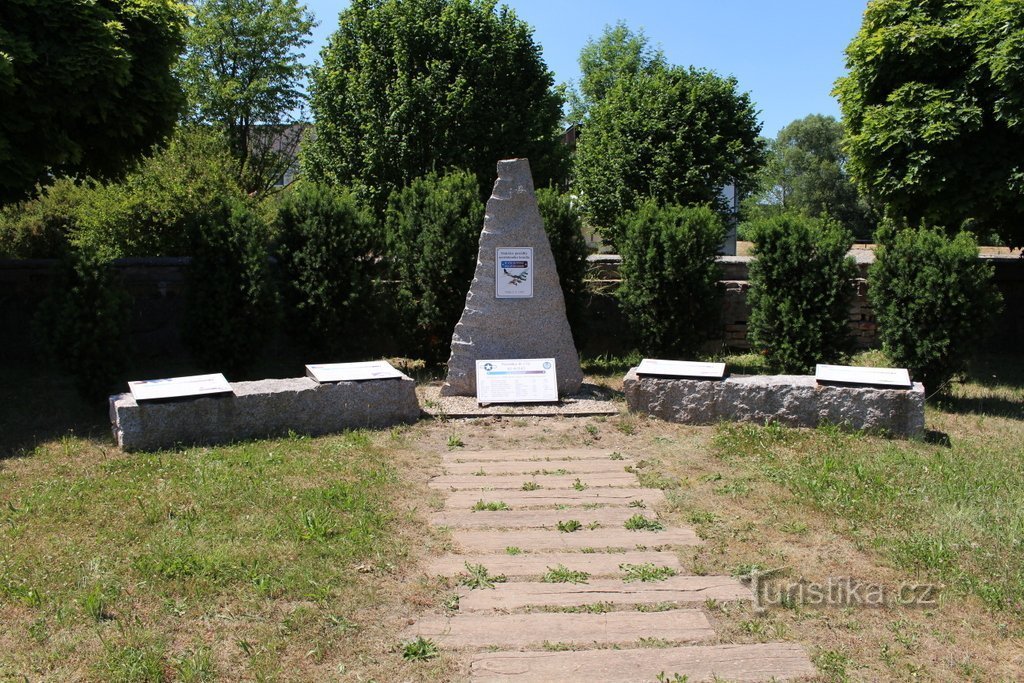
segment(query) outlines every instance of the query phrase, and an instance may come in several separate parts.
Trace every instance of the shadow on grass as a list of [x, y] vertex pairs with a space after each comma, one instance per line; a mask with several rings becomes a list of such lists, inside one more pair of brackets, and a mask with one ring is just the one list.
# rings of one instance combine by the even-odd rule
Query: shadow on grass
[[956, 414], [973, 414], [1024, 420], [1024, 354], [991, 354], [972, 361], [967, 376], [967, 381], [956, 387], [950, 395], [936, 397], [934, 405], [944, 411]]

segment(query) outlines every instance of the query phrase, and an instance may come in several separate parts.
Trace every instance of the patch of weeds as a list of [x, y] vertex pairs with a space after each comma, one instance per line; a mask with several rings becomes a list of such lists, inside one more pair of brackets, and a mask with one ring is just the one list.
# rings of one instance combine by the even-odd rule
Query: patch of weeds
[[621, 433], [627, 436], [632, 436], [637, 433], [637, 429], [635, 424], [631, 421], [621, 421], [616, 425], [616, 429]]
[[601, 523], [597, 521], [593, 521], [586, 526], [590, 530], [597, 530], [597, 529], [601, 528]]
[[635, 500], [631, 500], [627, 507], [634, 508], [646, 508], [646, 503], [642, 500], [639, 499]]
[[335, 528], [333, 522], [329, 513], [315, 510], [316, 509], [307, 509], [302, 514], [300, 536], [301, 540], [308, 540], [322, 542], [327, 540], [334, 535]]
[[611, 452], [610, 459], [613, 460], [624, 460], [624, 457], [620, 452], [616, 451], [612, 453]]
[[97, 586], [88, 591], [81, 599], [81, 606], [86, 615], [94, 622], [101, 622], [112, 618], [109, 609], [109, 600], [101, 588]]
[[571, 651], [573, 647], [572, 643], [557, 642], [543, 641], [542, 648], [547, 651]]
[[699, 477], [699, 481], [706, 483], [716, 482], [722, 480], [723, 476], [719, 473], [709, 473]]
[[132, 639], [131, 642], [119, 645], [105, 642], [103, 656], [99, 664], [103, 680], [120, 681], [129, 681], [133, 683], [161, 683], [164, 679], [164, 648], [160, 644]]
[[522, 484], [521, 490], [526, 491], [531, 491], [538, 490], [542, 488], [540, 484], [534, 481], [527, 481]]
[[730, 574], [734, 577], [744, 577], [752, 575], [756, 572], [759, 573], [763, 572], [767, 569], [764, 565], [757, 563], [741, 563], [734, 568]]
[[455, 450], [460, 448], [464, 448], [465, 444], [462, 438], [456, 434], [450, 434], [447, 440], [447, 447], [449, 451]]
[[585, 426], [585, 428], [589, 436], [594, 439], [598, 439], [599, 437], [598, 435], [599, 431], [595, 425], [589, 424]]
[[626, 582], [638, 581], [643, 582], [651, 582], [662, 581], [678, 574], [676, 570], [667, 566], [657, 566], [652, 563], [636, 564], [624, 563], [619, 565], [619, 569], [624, 573], [623, 580]]
[[688, 522], [692, 524], [711, 524], [718, 521], [718, 516], [710, 511], [693, 510], [688, 516]]
[[46, 643], [49, 639], [49, 630], [45, 618], [39, 618], [32, 623], [28, 628], [28, 633], [33, 642], [40, 644]]
[[451, 612], [455, 612], [459, 610], [460, 602], [460, 597], [458, 594], [454, 594], [445, 599], [443, 606], [445, 610]]
[[641, 514], [636, 514], [625, 521], [624, 526], [627, 530], [636, 531], [641, 530], [656, 531], [660, 531], [665, 528], [660, 522], [647, 518]]
[[510, 508], [504, 501], [489, 501], [485, 502], [482, 498], [476, 502], [472, 508], [472, 511], [498, 511], [509, 510]]
[[669, 641], [661, 638], [651, 637], [640, 637], [637, 642], [637, 646], [641, 648], [660, 648], [662, 649], [671, 647], [674, 645]]
[[402, 647], [402, 654], [403, 658], [409, 661], [426, 661], [439, 656], [439, 651], [437, 645], [431, 640], [418, 636], [416, 640], [405, 643]]
[[616, 609], [614, 603], [604, 601], [604, 602], [593, 603], [582, 605], [560, 608], [555, 608], [554, 611], [570, 613], [583, 613], [600, 614], [612, 612]]
[[569, 533], [578, 531], [583, 528], [582, 523], [574, 519], [559, 521], [557, 524], [557, 529], [561, 532]]
[[505, 548], [506, 554], [513, 556], [519, 555], [523, 553], [522, 549], [516, 546], [509, 546]]
[[677, 673], [674, 673], [669, 676], [663, 671], [657, 674], [656, 683], [688, 683], [689, 679], [688, 676]]
[[562, 583], [585, 584], [591, 575], [587, 571], [572, 570], [568, 569], [565, 565], [560, 564], [555, 567], [547, 567], [547, 571], [540, 581], [548, 583]]
[[576, 478], [573, 484], [573, 488], [578, 491], [582, 491], [587, 489], [588, 485], [582, 482], [580, 478]]
[[194, 650], [187, 650], [174, 660], [175, 670], [177, 674], [177, 679], [185, 683], [203, 683], [216, 680], [216, 671], [209, 648], [201, 647]]
[[580, 549], [581, 554], [592, 554], [596, 553], [596, 549], [592, 547], [585, 547]]
[[646, 604], [637, 604], [635, 607], [636, 611], [648, 613], [655, 612], [662, 612], [671, 610], [676, 608], [676, 604], [672, 602], [658, 602], [660, 603]]
[[735, 480], [713, 489], [713, 493], [720, 495], [743, 496], [747, 495], [752, 490], [748, 482], [744, 480]]
[[825, 679], [834, 683], [844, 683], [849, 680], [847, 669], [851, 663], [850, 657], [840, 652], [833, 650], [823, 650], [816, 654], [812, 659], [814, 664]]
[[460, 575], [460, 584], [473, 589], [495, 589], [495, 583], [503, 583], [507, 581], [506, 575], [490, 575], [485, 566], [481, 564], [473, 564], [466, 562], [465, 566], [467, 574]]
[[809, 528], [806, 523], [798, 521], [791, 521], [778, 526], [780, 530], [786, 533], [793, 534], [803, 534], [808, 532]]
[[642, 470], [637, 473], [639, 484], [645, 488], [655, 488], [664, 490], [677, 489], [680, 485], [678, 480], [653, 470]]

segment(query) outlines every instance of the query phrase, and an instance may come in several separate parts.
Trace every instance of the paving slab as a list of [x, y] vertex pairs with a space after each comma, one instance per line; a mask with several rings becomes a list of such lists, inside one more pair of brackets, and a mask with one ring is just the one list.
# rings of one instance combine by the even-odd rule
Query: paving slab
[[673, 552], [633, 551], [624, 553], [589, 553], [571, 552], [507, 554], [503, 552], [496, 554], [447, 555], [435, 559], [424, 569], [428, 575], [454, 576], [465, 571], [465, 563], [485, 565], [490, 574], [505, 575], [511, 578], [524, 577], [540, 577], [551, 568], [561, 564], [573, 570], [585, 570], [593, 576], [621, 576], [620, 564], [653, 564], [660, 567], [669, 567], [681, 573], [683, 568], [677, 555]]
[[620, 683], [624, 681], [654, 681], [662, 672], [670, 679], [676, 674], [687, 677], [689, 683], [710, 681], [717, 677], [731, 682], [750, 683], [765, 681], [791, 681], [813, 676], [816, 672], [803, 648], [794, 644], [766, 643], [768, 644], [695, 646], [655, 649], [601, 650], [554, 652], [501, 652], [481, 654], [474, 657], [471, 664], [471, 680], [477, 683], [548, 683], [552, 681], [588, 683]]
[[[666, 529], [662, 531], [633, 531], [622, 528], [600, 528], [592, 530], [584, 528], [578, 531], [569, 533], [551, 530], [536, 529], [502, 531], [492, 530], [453, 530], [453, 540], [465, 553], [486, 552], [502, 552], [513, 546], [529, 552], [562, 551], [587, 548], [598, 550], [606, 548], [645, 549], [669, 546], [698, 546], [701, 542], [692, 529]], [[566, 519], [574, 518], [567, 514]]]
[[[506, 450], [465, 450], [461, 449], [442, 453], [442, 462], [476, 462], [518, 460], [528, 460], [535, 461], [553, 459], [575, 459], [600, 460], [611, 459], [611, 455], [617, 451], [609, 449], [536, 449], [527, 447], [519, 449], [513, 448]], [[627, 452], [621, 455], [628, 456]]]
[[565, 473], [577, 474], [592, 473], [615, 473], [626, 472], [626, 467], [634, 466], [635, 462], [630, 460], [614, 461], [609, 459], [599, 460], [576, 460], [560, 459], [541, 461], [501, 461], [479, 462], [444, 463], [444, 471], [450, 475], [476, 475], [480, 472], [490, 475], [514, 475], [556, 473], [563, 469]]
[[624, 471], [608, 473], [594, 473], [583, 475], [513, 475], [506, 476], [444, 475], [433, 478], [429, 483], [430, 488], [446, 490], [512, 490], [521, 489], [524, 482], [531, 481], [535, 482], [543, 488], [554, 489], [571, 489], [578, 478], [589, 487], [616, 486], [628, 486], [637, 482], [636, 475]]
[[502, 490], [500, 495], [490, 495], [479, 491], [467, 490], [448, 493], [444, 505], [445, 510], [471, 509], [476, 502], [482, 499], [493, 500], [499, 499], [514, 509], [563, 505], [573, 506], [596, 505], [614, 505], [627, 506], [634, 501], [641, 500], [648, 509], [665, 502], [664, 492], [659, 489], [624, 487], [599, 487], [576, 491], [571, 488], [559, 490], [545, 489], [530, 491], [514, 490]]
[[634, 643], [642, 638], [655, 638], [676, 643], [702, 642], [714, 638], [715, 634], [705, 614], [699, 610], [685, 609], [666, 613], [614, 612], [599, 614], [575, 613], [485, 614], [458, 614], [451, 617], [433, 617], [422, 620], [404, 630], [402, 640], [411, 640], [419, 636], [431, 639], [439, 645], [451, 648], [475, 648], [492, 646], [515, 648], [531, 646], [542, 648], [545, 642], [576, 645], [597, 644], [604, 645]]
[[710, 599], [722, 601], [747, 601], [753, 598], [751, 590], [737, 579], [727, 576], [676, 576], [659, 582], [627, 583], [619, 579], [593, 579], [584, 584], [529, 582], [513, 582], [498, 584], [492, 589], [472, 589], [461, 586], [459, 609], [466, 612], [519, 609], [532, 606], [545, 607], [571, 607], [606, 602], [618, 605], [628, 605], [670, 603], [680, 605], [701, 604]]
[[[571, 517], [577, 519], [584, 525], [597, 523], [604, 527], [622, 527], [625, 521], [637, 513], [636, 509], [621, 506], [601, 508], [573, 510], [571, 516], [568, 510], [554, 510], [536, 509], [516, 511], [460, 511], [442, 512], [431, 515], [431, 523], [436, 526], [445, 526], [452, 528], [555, 528], [559, 522]], [[646, 511], [645, 516], [653, 519], [657, 516], [651, 511]]]

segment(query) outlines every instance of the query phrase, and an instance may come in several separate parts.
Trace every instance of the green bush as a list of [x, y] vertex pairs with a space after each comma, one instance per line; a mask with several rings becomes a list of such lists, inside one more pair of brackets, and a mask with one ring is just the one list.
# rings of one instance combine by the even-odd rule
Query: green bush
[[73, 241], [107, 258], [134, 256], [187, 256], [196, 241], [196, 231], [222, 216], [225, 203], [245, 196], [237, 180], [237, 166], [221, 134], [213, 128], [186, 127], [179, 130], [164, 149], [157, 149], [121, 182], [94, 185], [79, 208]]
[[853, 291], [852, 281], [857, 275], [855, 261], [846, 255], [852, 245], [852, 234], [837, 223], [793, 213], [787, 213], [752, 224], [755, 260], [750, 265], [750, 278], [748, 335], [754, 349], [764, 355], [771, 370], [792, 373], [810, 373], [816, 363], [838, 362], [850, 351], [849, 312]]
[[689, 356], [699, 349], [702, 343], [715, 333], [719, 327], [721, 294], [716, 254], [726, 232], [721, 218], [708, 206], [683, 207], [676, 205], [659, 206], [654, 200], [648, 200], [624, 219], [621, 229], [625, 239], [621, 246], [623, 283], [618, 294], [623, 308], [639, 337], [643, 351], [671, 356]]
[[889, 223], [879, 231], [875, 262], [869, 271], [869, 295], [878, 323], [883, 348], [896, 365], [909, 368], [914, 379], [923, 383], [930, 395], [944, 391], [950, 381], [965, 370], [967, 361], [992, 330], [995, 319], [1001, 308], [1002, 298], [992, 281], [993, 267], [978, 258], [978, 249], [973, 235], [963, 232], [950, 239], [939, 230], [926, 227], [897, 230]]
[[392, 193], [389, 199], [386, 217], [387, 245], [394, 275], [399, 287], [397, 303], [406, 336], [404, 340], [407, 355], [421, 358], [430, 363], [440, 363], [447, 359], [452, 332], [463, 311], [469, 285], [473, 277], [484, 213], [475, 176], [465, 171], [457, 171], [442, 175], [432, 173], [414, 180], [407, 186]]
[[582, 220], [580, 214], [569, 196], [560, 194], [554, 189], [541, 189], [536, 192], [539, 209], [554, 257], [561, 287], [565, 300], [566, 312], [577, 348], [585, 342], [585, 322], [584, 309], [586, 302], [586, 290], [584, 282], [587, 269], [586, 259], [588, 251], [582, 232]]
[[88, 180], [84, 185], [67, 178], [57, 180], [52, 185], [36, 188], [36, 198], [8, 205], [0, 209], [0, 256], [14, 258], [59, 258], [67, 253], [70, 236], [77, 228], [81, 205], [94, 186]]
[[380, 252], [379, 230], [370, 212], [360, 204], [351, 190], [301, 181], [296, 188], [284, 197], [277, 213], [276, 226], [278, 241], [276, 251], [283, 277], [282, 290], [289, 333], [309, 352], [323, 354], [335, 360], [356, 359], [369, 351], [372, 338], [388, 305], [380, 298], [377, 260]]
[[83, 397], [90, 400], [101, 399], [110, 393], [127, 367], [127, 336], [131, 300], [106, 262], [90, 251], [74, 250], [68, 252], [57, 265], [51, 290], [37, 312], [32, 325], [38, 349], [64, 371], [73, 376], [77, 388]]
[[230, 198], [217, 212], [208, 211], [196, 227], [193, 246], [189, 250], [192, 255], [183, 338], [198, 365], [206, 372], [221, 372], [237, 375], [255, 362], [274, 332], [278, 309], [276, 292], [270, 270], [268, 225], [250, 201]]

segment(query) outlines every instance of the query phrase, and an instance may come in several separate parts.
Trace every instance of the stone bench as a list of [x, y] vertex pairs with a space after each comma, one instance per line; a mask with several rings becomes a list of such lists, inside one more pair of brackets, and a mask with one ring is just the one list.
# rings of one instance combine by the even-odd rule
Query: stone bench
[[915, 382], [910, 390], [856, 386], [818, 385], [813, 376], [780, 375], [772, 376], [737, 376], [718, 381], [708, 381], [638, 375], [633, 367], [624, 378], [624, 390], [630, 411], [648, 414], [670, 422], [699, 425], [708, 425], [726, 421], [749, 422], [763, 425], [773, 421], [790, 427], [813, 427], [826, 423], [848, 426], [853, 429], [881, 432], [904, 437], [921, 436], [924, 431], [924, 386]]
[[114, 395], [109, 398], [110, 415], [114, 436], [119, 446], [126, 451], [151, 450], [196, 444], [209, 445], [247, 439], [286, 435], [290, 432], [317, 435], [359, 428], [378, 428], [417, 421], [420, 411], [413, 379], [403, 378], [319, 384], [308, 377], [231, 383], [233, 394], [137, 403], [131, 393]]

